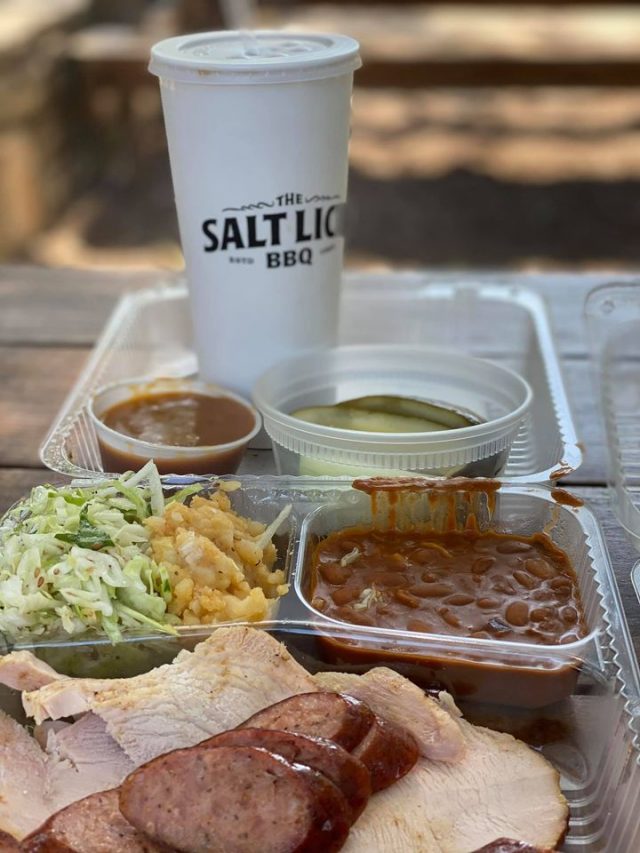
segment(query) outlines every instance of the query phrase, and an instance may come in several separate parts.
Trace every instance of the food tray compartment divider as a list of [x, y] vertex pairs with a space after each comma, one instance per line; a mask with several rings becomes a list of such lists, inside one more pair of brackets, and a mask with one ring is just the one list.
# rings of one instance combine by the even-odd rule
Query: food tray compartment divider
[[[291, 505], [291, 512], [280, 532], [280, 562], [286, 572], [291, 591], [280, 600], [281, 608], [270, 623], [255, 623], [267, 627], [289, 628], [314, 631], [318, 628], [317, 614], [305, 599], [302, 576], [310, 543], [310, 537], [371, 519], [368, 496], [352, 487], [350, 478], [338, 484], [335, 478], [312, 478], [242, 475], [217, 478], [237, 483], [239, 488], [228, 492], [234, 511], [267, 524], [286, 506]], [[497, 493], [495, 509], [480, 522], [481, 528], [492, 527], [527, 536], [546, 527], [552, 540], [570, 556], [578, 578], [589, 634], [576, 645], [591, 647], [589, 656], [578, 655], [593, 671], [602, 670], [608, 678], [613, 660], [606, 652], [609, 646], [606, 639], [612, 619], [619, 629], [624, 622], [605, 543], [596, 519], [586, 507], [569, 507], [556, 503], [549, 488], [545, 486], [503, 483]], [[558, 650], [562, 661], [572, 658], [570, 647], [548, 647], [519, 643], [453, 638], [452, 647], [467, 646], [469, 650], [488, 648], [492, 645], [501, 650], [513, 647], [515, 655], [531, 656], [534, 660], [547, 655], [552, 660]], [[202, 637], [209, 635], [209, 625], [178, 629], [183, 636]], [[362, 636], [384, 634], [409, 636], [418, 645], [415, 633], [364, 629]], [[166, 636], [152, 631], [130, 635], [135, 639]], [[636, 659], [630, 654], [629, 663], [633, 663], [634, 683], [640, 683]], [[343, 628], [336, 627], [337, 633], [357, 632], [356, 626], [345, 623]], [[57, 641], [46, 640], [34, 643], [32, 647], [58, 645]], [[176, 478], [176, 490], [193, 478]], [[95, 638], [90, 643], [110, 645], [110, 640]], [[437, 636], [437, 642], [446, 646], [449, 638]], [[61, 645], [73, 645], [74, 641], [65, 639]], [[626, 625], [621, 637], [628, 639]], [[458, 513], [459, 522], [464, 524], [464, 516]]]
[[[426, 344], [491, 359], [517, 370], [531, 384], [535, 396], [531, 413], [515, 440], [503, 478], [523, 482], [541, 482], [567, 475], [581, 464], [582, 457], [544, 304], [538, 295], [524, 288], [474, 283], [470, 280], [457, 283], [439, 283], [425, 273], [345, 273], [339, 337], [341, 344], [383, 343]], [[71, 476], [88, 476], [102, 471], [94, 431], [86, 416], [86, 403], [97, 388], [109, 382], [140, 376], [186, 376], [195, 374], [197, 366], [192, 346], [187, 291], [183, 284], [168, 283], [130, 294], [122, 298], [80, 377], [52, 425], [40, 451], [43, 463], [53, 470]]]

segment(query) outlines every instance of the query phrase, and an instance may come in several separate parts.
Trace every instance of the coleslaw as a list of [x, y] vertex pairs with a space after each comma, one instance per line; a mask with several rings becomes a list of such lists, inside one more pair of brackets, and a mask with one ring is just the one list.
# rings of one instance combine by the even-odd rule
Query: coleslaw
[[167, 612], [172, 593], [168, 570], [150, 557], [149, 534], [143, 521], [151, 515], [161, 515], [167, 502], [182, 501], [203, 487], [199, 484], [189, 486], [165, 500], [157, 468], [151, 461], [138, 472], [95, 483], [64, 487], [38, 486], [5, 516], [0, 527], [0, 631], [12, 640], [24, 634], [40, 635], [63, 631], [70, 636], [92, 630], [105, 634], [114, 642], [121, 640], [123, 629], [150, 628], [175, 635], [179, 620]]

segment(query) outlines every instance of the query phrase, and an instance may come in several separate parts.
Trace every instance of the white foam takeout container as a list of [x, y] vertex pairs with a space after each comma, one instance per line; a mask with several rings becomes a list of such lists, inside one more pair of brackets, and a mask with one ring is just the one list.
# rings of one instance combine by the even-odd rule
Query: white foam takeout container
[[[234, 510], [267, 523], [288, 503], [293, 511], [276, 539], [281, 561], [290, 582], [290, 591], [281, 599], [276, 619], [255, 626], [274, 632], [309, 670], [346, 667], [326, 664], [318, 636], [357, 638], [372, 648], [410, 646], [420, 655], [438, 656], [442, 661], [479, 658], [488, 666], [510, 670], [515, 666], [535, 677], [554, 677], [554, 673], [573, 668], [576, 676], [565, 695], [556, 695], [554, 703], [536, 708], [517, 707], [517, 695], [511, 706], [463, 700], [459, 702], [468, 719], [522, 736], [529, 731], [536, 746], [557, 767], [572, 814], [562, 851], [628, 851], [640, 849], [640, 780], [638, 730], [640, 723], [640, 681], [627, 627], [602, 533], [590, 510], [557, 503], [547, 486], [502, 484], [492, 516], [487, 502], [472, 506], [480, 524], [527, 535], [548, 525], [552, 540], [569, 554], [577, 573], [589, 631], [582, 640], [568, 645], [544, 647], [496, 640], [468, 640], [337, 624], [312, 609], [305, 591], [305, 572], [308, 550], [315, 537], [371, 516], [369, 498], [344, 481], [274, 477], [240, 477], [241, 488], [230, 494]], [[191, 647], [215, 628], [200, 626], [181, 628], [178, 639], [156, 634], [130, 634], [115, 648], [104, 638], [61, 638], [19, 643], [14, 648], [30, 649], [52, 665], [71, 674], [103, 676], [131, 675], [172, 659], [180, 648]], [[16, 694], [6, 689], [0, 692], [1, 706], [19, 715]], [[535, 733], [546, 733], [538, 743]]]

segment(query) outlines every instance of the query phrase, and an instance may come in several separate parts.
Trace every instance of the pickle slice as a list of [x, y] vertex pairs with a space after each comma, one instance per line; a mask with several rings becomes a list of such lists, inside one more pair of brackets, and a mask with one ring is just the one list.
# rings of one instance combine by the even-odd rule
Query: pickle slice
[[477, 421], [454, 410], [421, 400], [388, 395], [367, 396], [350, 400], [337, 404], [338, 408], [358, 409], [378, 413], [385, 413], [391, 415], [405, 416], [422, 419], [434, 424], [440, 429], [454, 429], [475, 425]]
[[291, 413], [293, 417], [319, 425], [343, 429], [370, 432], [393, 433], [430, 432], [446, 430], [448, 426], [423, 418], [406, 415], [350, 407], [341, 405], [311, 407], [300, 409]]

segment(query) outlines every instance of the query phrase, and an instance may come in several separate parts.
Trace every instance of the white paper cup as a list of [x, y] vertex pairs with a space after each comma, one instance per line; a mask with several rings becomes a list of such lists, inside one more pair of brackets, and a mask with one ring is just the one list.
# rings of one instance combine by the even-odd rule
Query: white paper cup
[[353, 71], [360, 66], [358, 42], [346, 36], [259, 31], [254, 33], [218, 32], [166, 39], [152, 47], [150, 71], [159, 77], [182, 245], [185, 257], [201, 378], [249, 395], [255, 380], [266, 368], [301, 351], [335, 344], [344, 240], [342, 235], [347, 186], [349, 121]]

